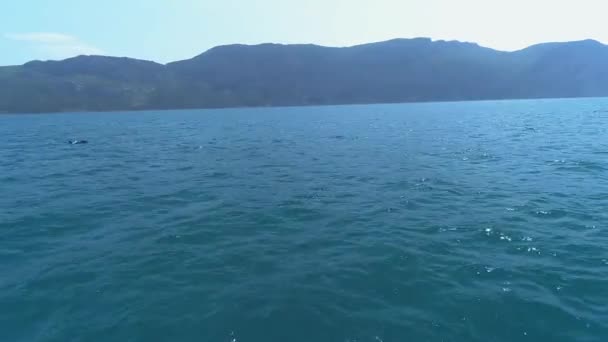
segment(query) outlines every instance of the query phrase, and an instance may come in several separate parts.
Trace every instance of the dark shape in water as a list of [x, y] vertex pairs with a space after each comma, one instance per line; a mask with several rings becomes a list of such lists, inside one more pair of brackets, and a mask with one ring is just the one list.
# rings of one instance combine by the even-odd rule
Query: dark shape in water
[[68, 140], [68, 143], [72, 145], [81, 144], [88, 144], [88, 141], [86, 140]]

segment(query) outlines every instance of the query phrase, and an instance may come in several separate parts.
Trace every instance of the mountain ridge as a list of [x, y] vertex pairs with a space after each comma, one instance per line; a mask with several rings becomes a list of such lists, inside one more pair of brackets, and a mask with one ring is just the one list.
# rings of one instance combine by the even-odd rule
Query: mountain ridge
[[19, 66], [0, 67], [0, 112], [43, 112], [202, 108], [315, 105], [535, 98], [608, 96], [608, 46], [594, 40], [538, 44], [513, 52], [500, 51], [467, 42], [415, 38], [394, 40], [343, 47], [328, 47], [311, 44], [262, 44], [254, 45], [234, 44], [215, 47], [189, 59], [164, 64], [126, 57], [94, 56], [79, 56], [59, 61], [32, 61]]
[[241, 47], [245, 48], [249, 47], [270, 46], [280, 46], [284, 47], [305, 46], [317, 47], [331, 49], [346, 49], [357, 48], [381, 44], [405, 41], [426, 41], [432, 43], [453, 43], [474, 46], [493, 51], [507, 54], [516, 53], [530, 49], [546, 46], [570, 44], [586, 44], [588, 43], [605, 47], [608, 47], [608, 44], [605, 44], [595, 39], [586, 39], [570, 41], [550, 42], [537, 43], [517, 50], [510, 51], [497, 49], [481, 45], [475, 42], [455, 40], [449, 40], [439, 39], [435, 40], [427, 37], [418, 37], [414, 38], [395, 38], [382, 41], [365, 43], [346, 46], [333, 46], [310, 43], [298, 43], [294, 44], [282, 43], [269, 43], [249, 44], [239, 43], [218, 45], [208, 49], [197, 55], [192, 58], [161, 63], [148, 59], [123, 56], [99, 55], [88, 55], [84, 54], [58, 60], [53, 59], [45, 60], [34, 59], [23, 64], [11, 65], [0, 65], [0, 68], [14, 67], [23, 66], [35, 62], [59, 62], [71, 60], [84, 57], [100, 57], [116, 59], [124, 59], [155, 63], [159, 65], [167, 65], [187, 60], [194, 59], [201, 56], [210, 51], [227, 47]]

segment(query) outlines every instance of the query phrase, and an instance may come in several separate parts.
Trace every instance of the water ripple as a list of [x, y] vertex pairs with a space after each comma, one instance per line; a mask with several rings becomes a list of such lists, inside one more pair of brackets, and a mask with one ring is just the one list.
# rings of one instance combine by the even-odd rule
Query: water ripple
[[[0, 261], [0, 341], [404, 341], [604, 341], [608, 339], [608, 285], [605, 275], [608, 270], [608, 195], [604, 114], [588, 109], [608, 106], [603, 99], [527, 101], [242, 110], [3, 116], [0, 132]], [[90, 144], [67, 146], [64, 137], [85, 137]]]

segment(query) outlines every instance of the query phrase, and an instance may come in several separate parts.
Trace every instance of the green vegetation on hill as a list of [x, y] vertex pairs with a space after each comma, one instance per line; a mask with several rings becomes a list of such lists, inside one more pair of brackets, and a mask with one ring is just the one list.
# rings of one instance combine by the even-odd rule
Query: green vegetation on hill
[[500, 52], [469, 43], [438, 41], [420, 38], [394, 40], [345, 48], [333, 48], [310, 45], [286, 45], [266, 44], [254, 46], [236, 45], [216, 47], [194, 58], [165, 65], [133, 59], [97, 56], [81, 56], [61, 61], [29, 62], [22, 66], [0, 67], [0, 112], [36, 112], [203, 108], [246, 106], [314, 105], [367, 103], [558, 97], [608, 96], [608, 46], [590, 40], [577, 42], [540, 44], [517, 52]]

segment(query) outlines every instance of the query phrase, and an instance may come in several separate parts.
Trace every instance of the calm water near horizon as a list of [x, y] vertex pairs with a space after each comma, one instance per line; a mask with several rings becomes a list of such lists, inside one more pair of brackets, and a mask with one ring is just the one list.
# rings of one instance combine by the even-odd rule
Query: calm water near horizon
[[[608, 99], [580, 99], [288, 108], [278, 108], [0, 116], [0, 341], [73, 342], [77, 341], [362, 342], [419, 341], [608, 341]], [[88, 145], [67, 145], [68, 139], [87, 139]]]

